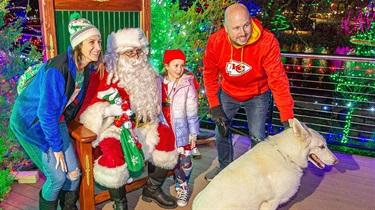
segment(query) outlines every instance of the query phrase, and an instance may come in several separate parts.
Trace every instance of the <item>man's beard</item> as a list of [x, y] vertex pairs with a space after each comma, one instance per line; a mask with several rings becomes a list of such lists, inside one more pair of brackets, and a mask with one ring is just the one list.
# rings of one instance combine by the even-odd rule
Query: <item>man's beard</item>
[[[144, 69], [146, 68], [147, 62], [147, 58], [143, 57], [144, 56], [137, 58], [134, 57], [130, 58], [127, 56], [121, 56], [118, 58], [117, 69], [117, 75], [119, 78], [119, 87], [125, 88], [126, 90], [131, 89], [132, 84], [136, 76], [136, 78], [141, 77], [146, 73], [147, 73]], [[143, 81], [142, 79], [141, 82]]]
[[158, 77], [156, 73], [148, 61], [146, 55], [141, 54], [139, 58], [130, 58], [126, 56], [120, 56], [118, 60], [117, 73], [119, 80], [118, 86], [126, 90], [130, 97], [130, 103], [134, 112], [138, 114], [139, 117], [143, 119], [143, 121], [154, 121], [160, 112], [160, 95], [158, 85]]

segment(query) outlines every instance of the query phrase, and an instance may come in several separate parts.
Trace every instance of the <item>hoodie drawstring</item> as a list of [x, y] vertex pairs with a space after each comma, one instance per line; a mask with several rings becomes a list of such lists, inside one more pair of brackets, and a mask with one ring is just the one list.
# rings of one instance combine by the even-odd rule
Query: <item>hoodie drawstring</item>
[[[242, 66], [243, 62], [243, 55], [244, 49], [245, 48], [241, 47], [241, 56], [240, 67], [241, 69], [240, 70], [242, 73], [243, 69], [242, 70], [243, 66], [243, 64]], [[233, 53], [233, 45], [231, 45], [231, 54], [230, 65], [232, 68]]]

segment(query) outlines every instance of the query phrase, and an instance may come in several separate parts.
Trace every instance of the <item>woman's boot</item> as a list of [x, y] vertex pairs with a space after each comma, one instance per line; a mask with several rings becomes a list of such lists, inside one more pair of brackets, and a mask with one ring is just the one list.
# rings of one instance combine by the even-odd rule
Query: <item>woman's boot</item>
[[158, 205], [164, 208], [169, 209], [176, 208], [177, 206], [176, 200], [174, 197], [170, 196], [167, 195], [163, 192], [161, 187], [166, 177], [167, 177], [168, 171], [167, 169], [163, 169], [154, 165], [149, 162], [148, 165], [148, 179], [146, 184], [143, 189], [142, 194], [142, 200], [149, 202], [155, 201]]
[[121, 186], [120, 188], [108, 188], [108, 189], [110, 196], [111, 200], [114, 201], [113, 208], [115, 210], [128, 210], [127, 200], [126, 195], [126, 191], [125, 186]]
[[39, 210], [56, 210], [58, 205], [58, 200], [52, 201], [46, 201], [42, 196], [42, 191], [40, 191], [39, 196]]
[[78, 190], [72, 191], [67, 191], [61, 190], [59, 194], [60, 204], [61, 209], [64, 210], [78, 210], [77, 206], [76, 205], [78, 198], [79, 194]]

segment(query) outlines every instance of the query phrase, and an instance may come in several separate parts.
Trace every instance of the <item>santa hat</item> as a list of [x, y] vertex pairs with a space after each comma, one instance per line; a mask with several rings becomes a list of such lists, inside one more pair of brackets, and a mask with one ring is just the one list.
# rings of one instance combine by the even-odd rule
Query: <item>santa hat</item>
[[79, 13], [75, 12], [70, 15], [70, 21], [68, 27], [68, 28], [70, 35], [70, 39], [71, 45], [73, 49], [79, 44], [86, 39], [94, 35], [98, 35], [101, 36], [101, 34], [99, 30], [93, 25], [92, 25], [90, 21], [84, 18], [81, 18]]
[[137, 48], [144, 50], [148, 44], [147, 38], [146, 37], [143, 31], [139, 28], [123, 28], [125, 29], [121, 29], [116, 32], [112, 32], [108, 37], [107, 42], [107, 51], [110, 53], [118, 53], [120, 54], [132, 49]]
[[175, 49], [177, 50], [166, 50], [164, 54], [164, 57], [163, 64], [167, 64], [173, 60], [178, 59], [180, 59], [184, 61], [184, 66], [186, 63], [186, 57], [184, 53], [179, 49]]

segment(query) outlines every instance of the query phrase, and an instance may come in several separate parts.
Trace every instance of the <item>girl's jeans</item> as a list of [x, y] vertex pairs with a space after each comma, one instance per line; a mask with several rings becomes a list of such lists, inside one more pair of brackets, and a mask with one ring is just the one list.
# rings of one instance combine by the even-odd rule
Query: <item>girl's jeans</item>
[[60, 133], [64, 143], [63, 147], [63, 151], [67, 168], [67, 172], [62, 172], [61, 165], [55, 170], [56, 163], [56, 159], [50, 147], [46, 154], [40, 149], [35, 146], [28, 143], [19, 139], [20, 143], [27, 153], [31, 159], [36, 165], [44, 174], [46, 176], [46, 180], [42, 188], [42, 196], [45, 200], [50, 201], [57, 200], [59, 193], [61, 189], [65, 191], [73, 191], [78, 189], [80, 181], [80, 174], [72, 180], [68, 175], [68, 174], [75, 171], [79, 169], [77, 160], [73, 145], [72, 145], [71, 141], [65, 121], [59, 124]]
[[[231, 126], [232, 120], [241, 106], [245, 109], [248, 125], [249, 134], [254, 137], [264, 140], [266, 138], [265, 129], [265, 124], [269, 108], [270, 98], [271, 94], [270, 90], [269, 90], [262, 94], [243, 102], [239, 102], [230, 97], [228, 94], [221, 90], [219, 94], [220, 103], [222, 107], [224, 112], [228, 119], [227, 124]], [[218, 157], [220, 168], [224, 168], [228, 165], [233, 161], [233, 153], [232, 136], [230, 130], [228, 130], [228, 137], [223, 137], [219, 134], [217, 125], [216, 127], [216, 145], [218, 152]]]

